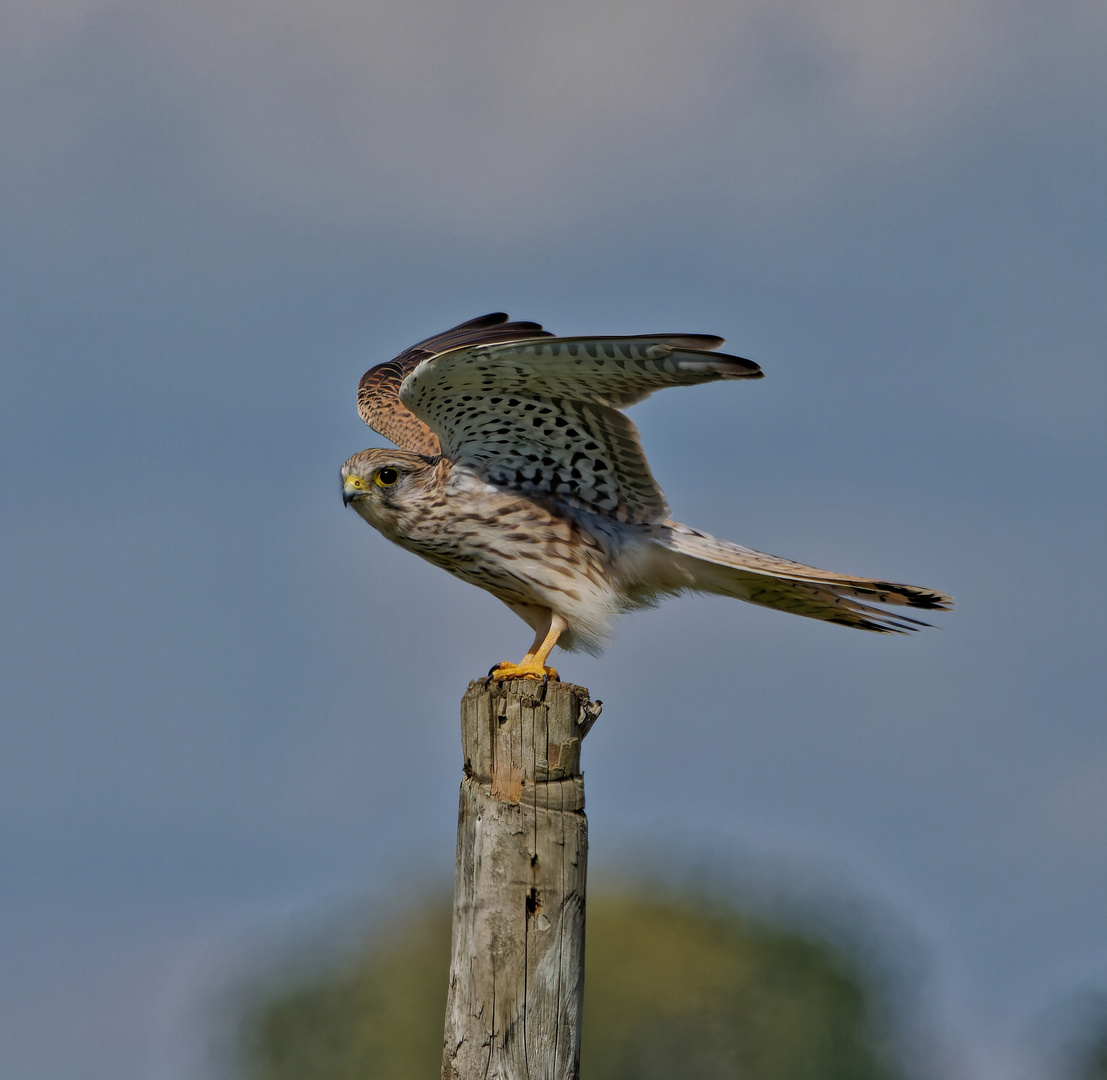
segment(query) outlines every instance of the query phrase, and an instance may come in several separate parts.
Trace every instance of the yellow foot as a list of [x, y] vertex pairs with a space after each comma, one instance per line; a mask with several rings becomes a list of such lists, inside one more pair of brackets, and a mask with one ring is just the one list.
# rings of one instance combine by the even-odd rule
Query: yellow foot
[[544, 666], [535, 659], [526, 658], [520, 663], [502, 662], [490, 670], [489, 677], [493, 679], [515, 679], [524, 678], [540, 680], [547, 679], [554, 681], [559, 681], [559, 676], [556, 668]]

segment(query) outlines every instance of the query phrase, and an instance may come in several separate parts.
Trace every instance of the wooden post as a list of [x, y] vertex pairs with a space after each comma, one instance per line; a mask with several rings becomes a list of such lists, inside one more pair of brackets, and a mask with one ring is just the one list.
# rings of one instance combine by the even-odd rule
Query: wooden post
[[590, 703], [587, 689], [557, 682], [480, 680], [471, 684], [461, 703], [464, 771], [460, 795], [451, 967], [444, 1036], [442, 1080], [574, 1080], [578, 1079], [583, 978], [587, 830], [579, 744], [599, 713], [601, 703]]

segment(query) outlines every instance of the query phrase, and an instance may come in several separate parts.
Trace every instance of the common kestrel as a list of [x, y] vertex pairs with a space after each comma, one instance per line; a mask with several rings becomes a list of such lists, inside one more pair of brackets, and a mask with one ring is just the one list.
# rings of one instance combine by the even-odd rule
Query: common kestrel
[[500, 599], [535, 631], [534, 642], [520, 663], [501, 662], [491, 672], [498, 678], [557, 676], [545, 663], [554, 646], [600, 651], [618, 614], [687, 591], [719, 594], [826, 621], [877, 632], [907, 632], [928, 624], [857, 599], [924, 609], [949, 609], [953, 600], [939, 591], [833, 573], [728, 543], [669, 519], [667, 502], [648, 468], [634, 424], [619, 410], [666, 386], [763, 377], [757, 363], [715, 352], [724, 339], [702, 334], [558, 339], [533, 322], [510, 322], [504, 313], [479, 317], [421, 342], [363, 375], [358, 390], [358, 411], [367, 424], [401, 449], [368, 449], [351, 457], [342, 468], [343, 501], [390, 540]]

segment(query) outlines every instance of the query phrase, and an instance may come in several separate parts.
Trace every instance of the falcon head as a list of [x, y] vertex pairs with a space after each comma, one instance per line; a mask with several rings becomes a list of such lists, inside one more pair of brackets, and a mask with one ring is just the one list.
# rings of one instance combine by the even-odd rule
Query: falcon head
[[358, 514], [387, 535], [396, 527], [407, 512], [420, 505], [436, 484], [436, 466], [439, 459], [395, 449], [375, 448], [357, 453], [344, 464], [341, 471], [343, 504], [354, 507]]

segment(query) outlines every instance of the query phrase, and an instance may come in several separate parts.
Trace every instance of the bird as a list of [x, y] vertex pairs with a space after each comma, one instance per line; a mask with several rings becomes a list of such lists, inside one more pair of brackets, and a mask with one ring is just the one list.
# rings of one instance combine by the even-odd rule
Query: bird
[[469, 320], [424, 340], [366, 372], [358, 385], [358, 412], [367, 425], [399, 448], [369, 448], [351, 456], [341, 468], [342, 500], [386, 538], [498, 598], [531, 628], [535, 639], [520, 662], [500, 662], [488, 673], [494, 679], [558, 679], [547, 661], [554, 647], [599, 653], [608, 642], [618, 615], [685, 592], [719, 594], [802, 616], [879, 633], [907, 633], [931, 624], [873, 604], [948, 611], [953, 599], [937, 590], [826, 571], [734, 544], [670, 519], [667, 502], [650, 470], [635, 426], [622, 410], [664, 387], [762, 378], [764, 372], [751, 360], [719, 352], [723, 338], [699, 334], [558, 338], [536, 322], [514, 321], [501, 311]]

